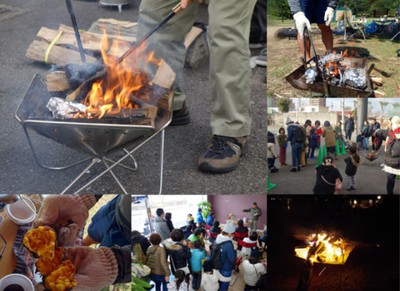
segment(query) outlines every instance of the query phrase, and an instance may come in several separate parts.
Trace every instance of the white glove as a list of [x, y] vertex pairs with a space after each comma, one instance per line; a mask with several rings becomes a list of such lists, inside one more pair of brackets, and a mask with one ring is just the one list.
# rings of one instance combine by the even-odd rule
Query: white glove
[[308, 19], [306, 18], [304, 13], [302, 12], [298, 12], [294, 14], [293, 17], [295, 21], [295, 25], [297, 30], [300, 35], [301, 38], [303, 38], [303, 35], [305, 27], [307, 27], [308, 31], [311, 32], [311, 25]]
[[331, 21], [332, 21], [334, 14], [334, 9], [330, 7], [328, 7], [325, 12], [324, 19], [326, 26], [329, 26]]

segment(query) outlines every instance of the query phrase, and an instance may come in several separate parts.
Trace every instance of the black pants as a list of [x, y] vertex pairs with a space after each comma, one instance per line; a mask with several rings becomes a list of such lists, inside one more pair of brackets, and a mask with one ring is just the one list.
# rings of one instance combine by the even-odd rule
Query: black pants
[[394, 194], [394, 190], [395, 184], [396, 176], [397, 175], [393, 174], [388, 173], [387, 176], [387, 182], [386, 184], [387, 194]]
[[275, 162], [275, 158], [269, 158], [267, 159], [268, 163], [268, 167], [270, 171], [271, 170], [275, 169], [275, 164], [274, 166]]
[[259, 43], [265, 45], [266, 45], [266, 10], [267, 12], [266, 5], [267, 1], [265, 0], [257, 0], [257, 2], [254, 9], [251, 21], [250, 38], [250, 43]]
[[200, 288], [202, 274], [201, 271], [199, 272], [194, 272], [190, 273], [192, 274], [192, 289], [197, 290]]

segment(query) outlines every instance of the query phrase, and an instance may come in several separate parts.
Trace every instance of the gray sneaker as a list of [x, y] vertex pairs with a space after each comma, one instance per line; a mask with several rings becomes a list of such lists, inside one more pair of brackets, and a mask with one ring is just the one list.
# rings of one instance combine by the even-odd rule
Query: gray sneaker
[[220, 173], [224, 173], [232, 171], [236, 169], [239, 164], [240, 157], [244, 155], [247, 151], [247, 137], [236, 137], [238, 138], [214, 135], [211, 143], [208, 147], [207, 151], [199, 158], [198, 162], [198, 166], [200, 170], [205, 172]]
[[265, 67], [267, 66], [267, 51], [265, 47], [260, 53], [261, 54], [257, 57], [256, 62], [257, 65]]

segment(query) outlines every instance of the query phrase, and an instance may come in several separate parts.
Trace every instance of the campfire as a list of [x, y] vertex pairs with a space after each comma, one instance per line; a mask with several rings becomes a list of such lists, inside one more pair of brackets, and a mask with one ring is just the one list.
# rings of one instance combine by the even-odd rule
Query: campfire
[[339, 53], [334, 52], [323, 56], [318, 60], [318, 65], [314, 62], [309, 63], [310, 68], [305, 73], [306, 83], [311, 84], [316, 81], [318, 74], [318, 68], [321, 73], [323, 79], [328, 81], [331, 85], [344, 87], [347, 86], [357, 89], [364, 90], [367, 86], [367, 77], [366, 79], [367, 72], [366, 67], [353, 60], [355, 54], [355, 50], [348, 56], [348, 50], [343, 51], [345, 52]]
[[166, 64], [160, 59], [155, 58], [153, 52], [146, 55], [144, 48], [139, 48], [135, 55], [130, 58], [125, 59], [120, 63], [114, 56], [106, 52], [115, 52], [119, 50], [120, 45], [116, 39], [110, 47], [107, 36], [105, 33], [102, 42], [101, 51], [102, 57], [106, 71], [104, 78], [95, 79], [93, 82], [88, 82], [89, 86], [80, 86], [66, 97], [65, 99], [56, 97], [50, 99], [47, 106], [55, 119], [73, 119], [77, 120], [92, 119], [119, 119], [122, 123], [126, 118], [130, 122], [135, 123], [146, 120], [153, 124], [157, 116], [159, 108], [164, 110], [168, 109], [168, 100], [163, 100], [162, 96], [169, 92], [161, 87], [156, 85], [147, 72], [151, 71], [155, 71]]
[[369, 70], [367, 59], [359, 56], [356, 50], [349, 48], [338, 51], [334, 51], [321, 57], [316, 56], [287, 76], [286, 80], [297, 89], [306, 90], [322, 93], [327, 97], [369, 97], [373, 96], [372, 82], [369, 75], [371, 68]]
[[295, 247], [295, 255], [298, 257], [308, 261], [313, 264], [313, 263], [332, 264], [345, 264], [346, 261], [352, 249], [344, 240], [340, 238], [336, 238], [332, 235], [325, 232], [320, 232], [322, 233], [313, 234], [308, 237], [308, 246], [304, 247]]

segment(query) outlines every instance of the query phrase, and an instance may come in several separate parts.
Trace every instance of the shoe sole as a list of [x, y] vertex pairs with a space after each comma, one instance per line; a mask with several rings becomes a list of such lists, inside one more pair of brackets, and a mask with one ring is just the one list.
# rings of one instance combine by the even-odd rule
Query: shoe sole
[[[222, 168], [218, 168], [213, 166], [206, 162], [204, 162], [198, 165], [198, 169], [204, 172], [213, 173], [226, 173], [234, 171], [238, 166], [240, 161], [240, 158], [236, 163], [229, 167]], [[242, 146], [240, 157], [244, 156], [248, 151], [248, 144], [247, 142]]]
[[189, 124], [191, 120], [190, 119], [190, 113], [186, 114], [176, 118], [173, 118], [170, 124], [170, 126], [181, 126]]

